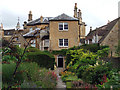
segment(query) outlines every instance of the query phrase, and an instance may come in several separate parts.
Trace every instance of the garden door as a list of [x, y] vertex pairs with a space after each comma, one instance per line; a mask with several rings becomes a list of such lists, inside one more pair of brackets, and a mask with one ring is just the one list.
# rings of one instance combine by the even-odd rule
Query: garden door
[[57, 65], [58, 67], [63, 68], [63, 56], [61, 55], [58, 56]]

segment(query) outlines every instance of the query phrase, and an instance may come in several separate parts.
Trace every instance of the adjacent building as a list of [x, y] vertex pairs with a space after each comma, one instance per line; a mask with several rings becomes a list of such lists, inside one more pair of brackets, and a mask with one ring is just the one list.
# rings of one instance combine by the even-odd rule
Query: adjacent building
[[90, 31], [86, 37], [85, 43], [88, 44], [98, 43], [98, 44], [102, 45], [106, 45], [110, 47], [110, 52], [111, 56], [115, 57], [116, 55], [115, 56], [116, 48], [114, 47], [118, 46], [118, 42], [119, 38], [118, 39], [119, 34], [118, 36], [119, 29], [120, 17], [116, 19], [110, 22], [109, 22], [105, 25], [95, 29], [96, 30], [92, 30], [92, 27], [90, 27]]

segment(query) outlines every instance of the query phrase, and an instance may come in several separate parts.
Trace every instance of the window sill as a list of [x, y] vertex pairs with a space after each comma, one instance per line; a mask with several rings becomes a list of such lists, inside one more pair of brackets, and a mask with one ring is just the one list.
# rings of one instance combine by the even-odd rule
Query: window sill
[[58, 30], [61, 32], [67, 31], [69, 30]]
[[68, 48], [68, 46], [59, 46], [59, 48]]

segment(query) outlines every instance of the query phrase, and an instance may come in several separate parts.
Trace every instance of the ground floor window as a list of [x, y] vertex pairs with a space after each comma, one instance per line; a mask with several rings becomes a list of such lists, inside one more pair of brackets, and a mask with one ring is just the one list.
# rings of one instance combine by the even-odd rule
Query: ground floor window
[[57, 66], [63, 68], [63, 59], [64, 59], [62, 55], [59, 55], [57, 59]]
[[59, 39], [59, 47], [68, 47], [68, 39]]

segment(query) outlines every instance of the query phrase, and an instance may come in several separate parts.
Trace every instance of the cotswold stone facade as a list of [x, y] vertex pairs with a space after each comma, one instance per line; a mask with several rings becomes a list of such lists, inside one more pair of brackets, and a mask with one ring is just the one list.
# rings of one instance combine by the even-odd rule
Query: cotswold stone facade
[[[25, 46], [30, 39], [30, 46], [35, 47], [43, 51], [46, 50], [50, 51], [57, 50], [66, 49], [83, 44], [85, 42], [80, 42], [83, 41], [85, 38], [85, 22], [82, 22], [82, 14], [80, 8], [78, 11], [77, 4], [76, 2], [74, 8], [74, 13], [73, 17], [69, 16], [64, 13], [55, 17], [46, 17], [40, 16], [40, 18], [33, 20], [32, 16], [32, 11], [29, 12], [28, 17], [28, 21], [25, 21], [23, 25], [24, 30], [23, 28], [23, 30], [18, 29], [20, 28], [19, 19], [18, 20], [17, 27], [16, 25], [17, 30], [7, 30], [3, 33], [8, 33], [3, 37], [10, 37], [6, 39], [11, 41], [12, 39], [12, 43], [15, 45], [19, 45], [21, 47], [25, 47]], [[65, 68], [65, 61], [63, 56], [61, 55], [57, 55], [55, 56], [56, 60], [55, 59], [57, 67], [64, 68]]]
[[108, 34], [108, 36], [107, 34], [103, 41], [100, 42], [100, 45], [108, 45], [110, 48], [110, 53], [113, 54], [111, 55], [115, 57], [116, 55], [115, 56], [116, 48], [114, 47], [118, 46], [118, 39], [119, 41], [118, 34], [118, 30], [119, 30], [118, 26], [119, 22], [117, 21], [116, 23], [112, 28]]
[[[39, 28], [39, 32], [40, 36], [38, 38], [40, 39], [35, 39], [35, 42], [38, 42], [34, 44], [36, 45], [31, 45], [38, 48], [41, 50], [56, 50], [67, 49], [71, 47], [80, 45], [84, 43], [85, 42], [81, 42], [81, 40], [85, 39], [85, 22], [82, 22], [82, 17], [81, 13], [82, 15], [80, 8], [78, 11], [77, 7], [77, 3], [75, 3], [74, 10], [74, 15], [73, 15], [74, 17], [69, 16], [63, 13], [64, 14], [59, 15], [56, 17], [47, 17], [39, 16], [41, 17], [35, 20], [32, 19], [32, 12], [30, 11], [28, 15], [28, 23], [26, 22], [24, 22], [24, 31], [28, 33], [23, 36], [27, 39], [28, 38], [35, 37], [33, 36], [29, 36], [30, 32], [35, 34], [35, 33]], [[60, 29], [61, 27], [61, 31]]]
[[[57, 50], [66, 49], [83, 44], [85, 42], [80, 42], [84, 40], [85, 40], [85, 22], [82, 22], [82, 14], [80, 8], [78, 11], [77, 7], [77, 3], [75, 3], [74, 10], [74, 17], [69, 16], [64, 13], [55, 17], [47, 17], [39, 16], [41, 17], [35, 20], [32, 19], [32, 12], [30, 11], [28, 15], [28, 23], [26, 22], [24, 22], [24, 31], [27, 32], [27, 33], [23, 35], [26, 40], [29, 40], [30, 38], [34, 39], [31, 41], [35, 43], [31, 43], [31, 46], [35, 47], [43, 51], [46, 50], [50, 51]], [[57, 67], [64, 68], [65, 68], [65, 61], [63, 56], [61, 55], [55, 55], [56, 63]]]
[[[79, 33], [78, 20], [77, 19], [69, 20], [62, 20], [62, 18], [60, 19], [59, 20], [51, 19], [50, 22], [50, 32], [49, 30], [50, 34], [50, 39], [49, 37], [50, 43], [50, 50], [56, 50], [67, 49], [74, 46], [78, 46], [79, 44]], [[59, 30], [59, 26], [60, 28], [59, 24], [64, 24], [65, 22], [68, 26], [68, 29], [64, 30], [63, 28], [63, 30]], [[62, 16], [63, 15], [63, 16], [66, 14], [63, 14], [62, 13], [61, 18]], [[60, 41], [60, 39], [65, 41]], [[68, 41], [64, 42], [66, 41], [63, 39], [65, 39]], [[61, 44], [62, 44], [64, 45], [60, 45], [61, 42]], [[67, 43], [66, 45], [64, 44]]]
[[114, 47], [118, 46], [119, 37], [118, 33], [119, 35], [118, 31], [119, 33], [119, 29], [120, 25], [119, 27], [120, 23], [119, 25], [120, 21], [120, 18], [118, 18], [101, 27], [97, 28], [94, 30], [90, 29], [90, 31], [86, 37], [86, 44], [100, 43], [98, 44], [102, 45], [106, 45], [110, 47], [110, 56], [116, 57], [115, 51], [116, 53], [116, 48]]

